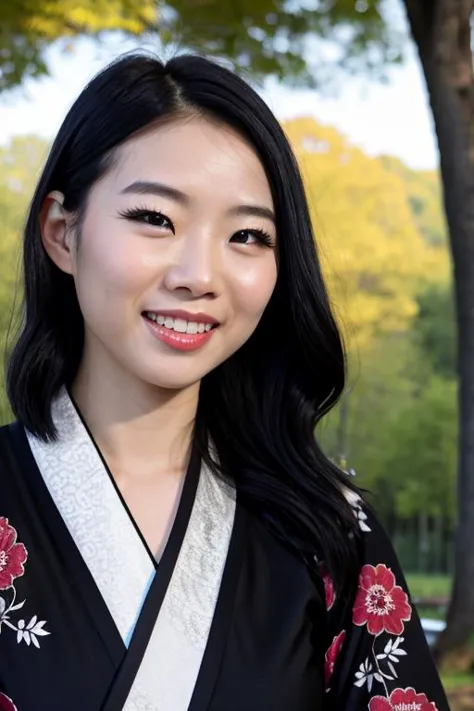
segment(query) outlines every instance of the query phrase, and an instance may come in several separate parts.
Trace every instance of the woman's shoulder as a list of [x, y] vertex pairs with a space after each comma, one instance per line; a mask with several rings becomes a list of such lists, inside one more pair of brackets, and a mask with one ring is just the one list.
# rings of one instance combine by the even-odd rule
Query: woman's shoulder
[[22, 425], [19, 421], [12, 421], [0, 426], [0, 457], [5, 454], [13, 452], [22, 446], [22, 433], [24, 433], [24, 429]]
[[361, 490], [344, 486], [342, 490], [344, 496], [352, 509], [357, 526], [361, 533], [370, 533], [371, 529], [367, 521], [377, 518], [375, 513], [366, 500], [364, 492]]
[[0, 488], [2, 492], [1, 505], [17, 491], [21, 481], [23, 480], [28, 457], [29, 447], [25, 430], [22, 424], [17, 421], [0, 426]]
[[4, 424], [0, 426], [0, 468], [8, 455], [10, 455], [15, 448], [15, 438], [14, 433], [20, 427], [20, 423], [16, 422], [9, 422], [11, 423]]
[[[245, 510], [247, 535], [246, 556], [251, 562], [251, 568], [264, 570], [277, 581], [283, 575], [292, 582], [293, 590], [306, 591], [310, 596], [315, 594], [323, 599], [331, 592], [332, 582], [328, 588], [329, 579], [327, 575], [325, 563], [315, 555], [305, 557], [277, 532], [271, 521], [253, 511], [249, 511], [240, 503], [239, 507]], [[368, 502], [364, 492], [344, 486], [343, 494], [350, 505], [354, 516], [354, 530], [357, 536], [358, 563], [354, 579], [347, 587], [356, 589], [361, 572], [369, 573], [378, 566], [399, 570], [397, 558], [390, 540], [379, 517], [374, 509]]]
[[323, 580], [317, 567], [304, 557], [300, 551], [288, 540], [278, 533], [276, 526], [273, 526], [271, 520], [253, 511], [248, 511], [244, 505], [246, 528], [245, 563], [243, 570], [248, 570], [253, 577], [253, 582], [264, 573], [274, 591], [276, 587], [285, 588], [288, 598], [309, 599], [317, 599], [322, 605], [324, 600], [324, 591]]
[[352, 509], [357, 529], [361, 543], [360, 549], [361, 553], [361, 563], [363, 564], [375, 556], [380, 555], [392, 562], [398, 563], [397, 558], [392, 543], [383, 523], [375, 507], [369, 503], [367, 495], [362, 491], [346, 488], [343, 493], [345, 497]]
[[383, 579], [387, 585], [396, 586], [400, 584], [406, 586], [406, 582], [395, 548], [382, 520], [375, 507], [368, 501], [368, 497], [365, 492], [346, 488], [344, 494], [352, 509], [356, 525], [359, 541], [359, 547], [358, 580], [353, 583], [359, 588], [372, 580], [373, 584]]

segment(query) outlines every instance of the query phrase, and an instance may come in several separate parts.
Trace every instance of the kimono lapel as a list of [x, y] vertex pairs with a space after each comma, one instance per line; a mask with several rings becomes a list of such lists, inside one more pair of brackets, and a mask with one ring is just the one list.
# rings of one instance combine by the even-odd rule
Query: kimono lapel
[[34, 458], [51, 496], [90, 572], [126, 646], [129, 642], [143, 603], [155, 574], [155, 566], [152, 558], [124, 505], [102, 458], [86, 429], [65, 388], [53, 404], [52, 415], [59, 434], [57, 441], [45, 443], [27, 432], [28, 441]]
[[151, 711], [185, 711], [189, 706], [198, 677], [214, 616], [234, 523], [235, 507], [234, 491], [219, 480], [203, 466], [191, 516], [172, 576], [142, 660], [129, 695], [123, 708], [127, 711], [136, 711], [144, 709]]

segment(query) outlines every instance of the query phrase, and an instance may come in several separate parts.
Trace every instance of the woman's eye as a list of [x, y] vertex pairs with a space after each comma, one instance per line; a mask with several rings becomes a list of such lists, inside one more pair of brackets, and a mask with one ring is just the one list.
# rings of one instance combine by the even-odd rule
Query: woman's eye
[[241, 244], [258, 244], [269, 247], [274, 247], [274, 241], [268, 233], [260, 229], [248, 229], [246, 230], [241, 230], [237, 232], [236, 231], [230, 240]]
[[143, 216], [143, 221], [154, 226], [161, 227], [170, 227], [170, 221], [163, 215], [159, 213], [148, 213]]
[[173, 224], [170, 219], [160, 212], [142, 209], [130, 209], [120, 213], [121, 216], [127, 219], [142, 223], [144, 223], [154, 227], [168, 229], [175, 233], [175, 230]]

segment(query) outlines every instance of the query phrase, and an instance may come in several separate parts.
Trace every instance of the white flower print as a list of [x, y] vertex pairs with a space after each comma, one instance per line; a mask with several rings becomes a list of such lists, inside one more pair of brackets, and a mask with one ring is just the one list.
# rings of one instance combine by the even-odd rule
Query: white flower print
[[47, 621], [37, 621], [37, 615], [33, 616], [28, 624], [22, 619], [18, 621], [17, 630], [17, 642], [20, 643], [23, 639], [29, 647], [31, 643], [38, 648], [41, 648], [37, 637], [51, 634], [42, 628]]
[[371, 528], [366, 523], [368, 517], [367, 516], [363, 509], [363, 502], [360, 496], [351, 490], [347, 489], [344, 491], [346, 499], [351, 506], [357, 519], [360, 529], [364, 532], [371, 532]]
[[354, 683], [356, 686], [361, 687], [367, 683], [368, 689], [370, 693], [372, 687], [373, 679], [372, 667], [368, 658], [360, 665], [359, 670], [355, 674], [356, 681]]
[[371, 532], [371, 528], [365, 523], [368, 517], [367, 516], [363, 510], [362, 506], [357, 506], [354, 510], [356, 514], [360, 529], [364, 532]]
[[368, 692], [371, 692], [374, 679], [377, 681], [382, 682], [383, 680], [382, 676], [376, 671], [373, 671], [373, 667], [368, 658], [360, 665], [359, 670], [355, 674], [355, 679], [354, 684], [359, 687], [363, 687], [367, 683]]
[[17, 611], [23, 607], [26, 601], [15, 604], [16, 592], [13, 587], [13, 599], [8, 606], [4, 598], [0, 597], [0, 634], [2, 630], [2, 624], [17, 633], [17, 643], [24, 641], [29, 647], [32, 644], [39, 649], [40, 645], [37, 637], [49, 635], [51, 633], [42, 628], [47, 624], [45, 620], [39, 621], [36, 615], [32, 617], [28, 623], [23, 619], [18, 620], [16, 624], [10, 619], [11, 613]]
[[386, 660], [387, 665], [395, 678], [399, 677], [398, 676], [396, 669], [393, 664], [400, 661], [399, 657], [408, 655], [406, 651], [400, 647], [404, 640], [403, 636], [392, 639], [391, 637], [385, 646], [383, 653], [376, 654], [376, 660]]

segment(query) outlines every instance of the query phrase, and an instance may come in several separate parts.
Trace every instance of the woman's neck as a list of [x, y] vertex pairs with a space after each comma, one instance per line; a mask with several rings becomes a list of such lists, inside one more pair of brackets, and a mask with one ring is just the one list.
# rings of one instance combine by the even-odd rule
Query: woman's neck
[[128, 478], [175, 473], [179, 475], [185, 471], [188, 459], [199, 394], [199, 382], [184, 390], [174, 391], [155, 387], [131, 376], [118, 378], [112, 373], [98, 377], [89, 369], [82, 367], [72, 385], [71, 393], [95, 441], [113, 472], [120, 472], [120, 476]]

